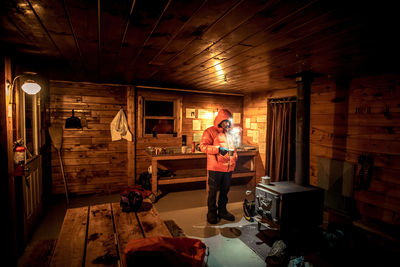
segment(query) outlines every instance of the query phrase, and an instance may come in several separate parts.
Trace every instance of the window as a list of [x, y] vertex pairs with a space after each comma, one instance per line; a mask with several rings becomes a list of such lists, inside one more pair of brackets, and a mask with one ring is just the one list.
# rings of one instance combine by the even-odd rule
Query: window
[[174, 136], [180, 134], [180, 123], [181, 104], [182, 102], [180, 98], [166, 97], [155, 98], [151, 96], [140, 96], [139, 99], [139, 119], [142, 118], [141, 123], [141, 129], [140, 131], [142, 135], [148, 137], [157, 135], [172, 135]]

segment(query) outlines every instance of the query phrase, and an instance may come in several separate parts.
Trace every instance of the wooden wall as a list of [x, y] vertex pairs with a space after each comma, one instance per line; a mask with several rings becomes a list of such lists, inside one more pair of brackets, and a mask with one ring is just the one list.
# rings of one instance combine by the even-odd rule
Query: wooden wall
[[[324, 157], [348, 162], [356, 164], [356, 176], [359, 170], [358, 157], [362, 154], [372, 155], [374, 159], [374, 167], [372, 180], [368, 189], [355, 191], [354, 196], [357, 210], [363, 218], [375, 219], [394, 225], [400, 224], [400, 125], [400, 77], [392, 75], [376, 76], [337, 81], [330, 79], [316, 79], [312, 84], [311, 94], [310, 139], [310, 184], [318, 186], [318, 157]], [[248, 129], [244, 127], [244, 141], [250, 144], [259, 145], [261, 166], [265, 166], [265, 144], [266, 123], [257, 121], [262, 121], [261, 116], [267, 116], [267, 98], [292, 96], [296, 95], [295, 84], [293, 89], [268, 91], [261, 93], [244, 96], [244, 121], [249, 117], [252, 123], [257, 123], [259, 134], [259, 142], [253, 142], [253, 137], [248, 137]]]
[[[196, 108], [196, 120], [198, 109], [205, 109], [215, 112], [222, 108], [227, 108], [232, 112], [243, 113], [243, 97], [237, 96], [202, 94], [198, 93], [143, 89], [138, 89], [136, 96], [133, 87], [125, 86], [117, 86], [87, 83], [56, 81], [50, 81], [50, 97], [48, 125], [64, 126], [67, 118], [71, 117], [72, 108], [75, 110], [75, 116], [81, 119], [84, 115], [89, 126], [82, 129], [63, 129], [63, 138], [62, 157], [70, 193], [85, 194], [107, 192], [117, 192], [126, 186], [134, 183], [136, 172], [136, 179], [152, 164], [144, 149], [149, 146], [181, 146], [182, 140], [181, 136], [173, 137], [137, 137], [137, 122], [140, 118], [135, 118], [135, 109], [137, 105], [138, 96], [151, 95], [165, 95], [182, 97], [182, 134], [187, 135], [187, 144], [190, 145], [193, 140], [193, 119], [185, 117], [186, 108]], [[130, 142], [123, 140], [111, 142], [110, 124], [120, 107], [124, 109], [134, 140]], [[63, 193], [64, 191], [60, 166], [56, 150], [51, 146], [52, 193]], [[212, 123], [213, 119], [202, 123]], [[203, 130], [197, 132], [202, 133]]]
[[[270, 98], [275, 98], [291, 96], [296, 96], [296, 83], [293, 84], [294, 88], [292, 89], [272, 90], [259, 93], [255, 93], [247, 95], [244, 98], [243, 135], [243, 139], [246, 144], [258, 146], [259, 148], [259, 155], [257, 158], [257, 171], [257, 182], [260, 182], [260, 177], [265, 175], [266, 146], [267, 117], [267, 100]], [[245, 123], [246, 119], [250, 119], [250, 127], [246, 127]], [[259, 137], [255, 137], [256, 134]]]
[[[310, 169], [310, 183], [316, 185], [318, 181], [317, 162], [319, 156], [345, 161], [357, 164], [358, 158], [361, 154], [373, 155], [374, 165], [372, 180], [368, 189], [359, 190], [354, 193], [358, 211], [363, 218], [372, 218], [394, 225], [400, 225], [400, 112], [400, 76], [387, 75], [351, 79], [347, 81], [317, 80], [313, 82], [311, 96]], [[360, 166], [356, 167], [358, 173]]]
[[[64, 126], [67, 118], [71, 117], [71, 110], [75, 109], [75, 116], [81, 119], [85, 115], [88, 125], [82, 129], [63, 129], [63, 136], [62, 157], [70, 192], [79, 194], [109, 192], [117, 191], [127, 186], [128, 182], [128, 146], [132, 145], [124, 139], [117, 141], [111, 141], [110, 123], [121, 107], [127, 112], [127, 97], [128, 87], [86, 83], [73, 82], [51, 81], [50, 86], [49, 124], [54, 125]], [[64, 193], [60, 165], [56, 151], [52, 145], [51, 154], [52, 186], [52, 193]]]
[[[225, 108], [229, 110], [233, 113], [243, 113], [243, 97], [239, 96], [203, 94], [189, 92], [167, 91], [161, 91], [146, 89], [137, 89], [137, 96], [155, 95], [159, 96], [160, 95], [178, 96], [182, 97], [182, 134], [187, 136], [187, 145], [190, 146], [193, 140], [193, 133], [196, 132], [201, 133], [205, 130], [197, 131], [193, 131], [193, 118], [186, 118], [186, 108], [191, 108], [196, 109], [196, 119], [198, 119], [198, 109], [206, 109], [215, 112], [220, 109]], [[138, 179], [141, 173], [145, 172], [151, 164], [151, 160], [150, 159], [145, 151], [146, 147], [151, 146], [159, 146], [164, 147], [177, 146], [181, 146], [182, 142], [181, 136], [173, 137], [158, 137], [138, 137], [136, 145], [136, 178]], [[209, 121], [203, 120], [202, 125], [209, 123], [213, 123], [213, 119]], [[140, 121], [138, 117], [136, 121]], [[243, 118], [241, 118], [241, 122], [243, 122]], [[242, 123], [238, 126], [242, 127]]]

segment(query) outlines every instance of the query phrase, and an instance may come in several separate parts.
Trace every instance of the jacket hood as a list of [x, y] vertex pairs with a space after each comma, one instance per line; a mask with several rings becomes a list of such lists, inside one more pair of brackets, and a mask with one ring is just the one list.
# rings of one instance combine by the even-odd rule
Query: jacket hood
[[[222, 121], [226, 120], [230, 120], [232, 117], [232, 115], [230, 111], [226, 109], [221, 109], [218, 113], [214, 121], [214, 126], [217, 127]], [[232, 122], [231, 125], [232, 127]]]

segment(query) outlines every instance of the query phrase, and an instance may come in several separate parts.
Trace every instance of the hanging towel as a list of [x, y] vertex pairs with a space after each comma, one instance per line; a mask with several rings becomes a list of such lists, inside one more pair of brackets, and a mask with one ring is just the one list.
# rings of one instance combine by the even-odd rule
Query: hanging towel
[[129, 141], [132, 141], [132, 135], [129, 130], [127, 121], [126, 117], [122, 108], [121, 108], [115, 117], [112, 121], [110, 125], [111, 135], [112, 141], [116, 141], [121, 139], [123, 138]]

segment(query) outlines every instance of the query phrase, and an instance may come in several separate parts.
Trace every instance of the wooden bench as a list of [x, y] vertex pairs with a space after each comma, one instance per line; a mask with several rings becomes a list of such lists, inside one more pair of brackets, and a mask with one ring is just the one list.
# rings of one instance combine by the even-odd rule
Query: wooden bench
[[138, 239], [146, 237], [161, 236], [172, 237], [168, 229], [153, 206], [150, 200], [146, 199], [143, 203], [140, 210], [136, 213], [132, 212], [128, 213], [122, 211], [119, 203], [111, 203], [68, 209], [65, 216], [63, 223], [53, 254], [50, 265], [51, 266], [126, 266], [123, 253], [126, 245], [130, 239]]

